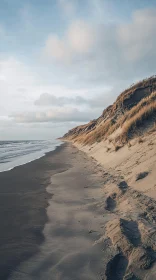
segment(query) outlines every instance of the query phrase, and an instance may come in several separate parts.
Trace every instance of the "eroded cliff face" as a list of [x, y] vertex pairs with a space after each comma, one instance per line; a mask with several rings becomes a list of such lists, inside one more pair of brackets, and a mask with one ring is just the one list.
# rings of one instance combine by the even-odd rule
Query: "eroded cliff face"
[[[149, 78], [135, 84], [121, 93], [113, 104], [109, 106], [105, 109], [104, 110], [99, 118], [95, 119], [84, 125], [78, 126], [68, 131], [63, 137], [63, 139], [74, 140], [76, 141], [81, 139], [82, 141], [83, 142], [85, 138], [85, 136], [91, 133], [92, 131], [92, 135], [99, 127], [105, 126], [105, 129], [102, 131], [108, 130], [108, 122], [109, 124], [109, 129], [111, 124], [111, 126], [112, 126], [117, 123], [117, 122], [126, 112], [130, 111], [134, 107], [138, 105], [141, 101], [151, 95], [151, 93], [155, 92], [156, 90], [156, 76], [153, 76]], [[105, 133], [101, 131], [101, 137], [97, 139], [101, 141], [105, 135]], [[96, 142], [96, 138], [92, 141]], [[118, 125], [115, 127], [118, 128]], [[83, 135], [83, 139], [80, 138], [82, 138]]]

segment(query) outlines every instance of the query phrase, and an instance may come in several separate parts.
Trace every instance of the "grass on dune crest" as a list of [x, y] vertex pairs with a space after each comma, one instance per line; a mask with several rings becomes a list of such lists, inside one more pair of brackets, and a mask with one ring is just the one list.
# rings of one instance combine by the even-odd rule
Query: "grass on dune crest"
[[121, 128], [121, 132], [120, 135], [115, 138], [116, 143], [120, 138], [120, 141], [124, 143], [124, 142], [128, 141], [129, 138], [133, 137], [138, 127], [143, 125], [144, 121], [149, 120], [150, 122], [150, 118], [156, 114], [156, 92], [152, 92], [148, 97], [144, 98], [136, 105], [131, 109], [116, 118], [110, 118], [105, 121], [104, 121], [98, 125], [95, 129], [90, 132], [86, 134], [85, 132], [79, 135], [73, 137], [74, 140], [85, 145], [91, 145], [94, 143], [99, 142], [103, 140], [106, 140], [108, 136], [110, 136], [119, 128]]
[[101, 141], [103, 137], [110, 128], [111, 126], [112, 125], [110, 120], [107, 120], [106, 122], [102, 124], [98, 127], [97, 128], [97, 129], [89, 133], [84, 137], [83, 142], [85, 145], [89, 144], [93, 144], [95, 142], [99, 142]]
[[152, 117], [156, 117], [156, 101], [154, 101], [154, 102], [141, 108], [135, 115], [125, 122], [122, 128], [122, 132], [120, 136], [120, 141], [123, 142], [127, 142], [129, 138], [133, 135], [139, 127], [143, 126], [144, 122], [149, 120], [150, 121]]
[[120, 127], [122, 127], [125, 122], [129, 120], [133, 117], [144, 107], [148, 105], [152, 102], [156, 100], [156, 92], [152, 92], [154, 93], [151, 93], [151, 95], [147, 97], [142, 99], [139, 103], [130, 110], [126, 112], [125, 113], [120, 119], [119, 117], [119, 119], [113, 126], [112, 125], [108, 131], [106, 136], [107, 136], [111, 135], [114, 131]]
[[154, 93], [151, 93], [151, 95], [145, 98], [144, 98], [135, 106], [129, 111], [126, 112], [120, 120], [120, 125], [123, 125], [125, 122], [126, 121], [128, 120], [137, 114], [139, 110], [140, 111], [143, 107], [145, 107], [151, 103], [156, 100], [156, 92], [152, 92]]

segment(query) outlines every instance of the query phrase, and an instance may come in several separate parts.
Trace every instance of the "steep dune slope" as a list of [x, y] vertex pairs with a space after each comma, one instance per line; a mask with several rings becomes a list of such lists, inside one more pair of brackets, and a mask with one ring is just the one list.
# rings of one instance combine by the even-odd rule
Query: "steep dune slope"
[[[153, 76], [134, 85], [120, 94], [114, 104], [105, 109], [99, 118], [85, 125], [74, 128], [67, 133], [62, 139], [71, 141], [79, 148], [95, 159], [103, 166], [106, 171], [120, 174], [129, 185], [135, 189], [155, 199], [156, 199], [156, 175], [155, 171], [156, 167], [156, 76]], [[137, 176], [144, 176], [141, 174], [148, 174], [141, 179], [137, 179]]]
[[105, 275], [102, 279], [111, 280], [147, 280], [156, 279], [156, 174], [156, 82], [156, 77], [154, 76], [132, 86], [119, 95], [114, 104], [105, 109], [102, 114], [98, 119], [91, 121], [87, 124], [74, 128], [64, 135], [63, 140], [72, 142], [80, 150], [85, 152], [97, 165], [98, 172], [103, 178], [103, 195], [100, 206], [102, 210], [109, 212], [109, 219], [105, 222], [106, 216], [104, 213], [104, 234], [97, 242], [98, 244], [102, 242], [107, 259], [104, 261]]
[[[155, 121], [156, 117], [156, 76], [151, 77], [133, 85], [129, 88], [120, 94], [114, 103], [105, 109], [100, 117], [96, 119], [91, 121], [87, 124], [76, 127], [72, 129], [64, 135], [63, 139], [73, 140], [75, 142], [86, 144], [91, 144], [105, 140], [109, 137], [109, 138], [113, 139], [115, 143], [117, 142], [124, 143], [128, 141], [128, 139], [132, 138], [137, 135], [142, 135], [145, 129], [147, 132], [153, 125]], [[113, 134], [117, 131], [117, 133]]]

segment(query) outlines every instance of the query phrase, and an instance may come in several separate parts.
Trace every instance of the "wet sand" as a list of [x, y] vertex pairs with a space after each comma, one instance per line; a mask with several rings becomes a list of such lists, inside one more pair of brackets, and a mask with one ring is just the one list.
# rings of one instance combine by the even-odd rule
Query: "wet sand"
[[49, 153], [44, 157], [22, 166], [17, 167], [12, 170], [0, 173], [0, 279], [3, 280], [7, 279], [11, 272], [22, 262], [38, 252], [40, 244], [44, 241], [43, 228], [48, 219], [46, 212], [46, 209], [48, 205], [48, 200], [50, 199], [51, 195], [47, 193], [46, 188], [49, 182], [51, 175], [59, 171], [64, 170], [64, 166], [51, 160], [55, 154], [61, 152], [62, 147], [58, 147], [55, 151]]
[[155, 215], [156, 205], [155, 201], [130, 188], [122, 178], [114, 173], [106, 172], [95, 160], [90, 158], [86, 154], [70, 144], [66, 142], [54, 152], [48, 154], [43, 158], [5, 173], [0, 174], [0, 180], [3, 184], [3, 192], [4, 200], [0, 220], [3, 230], [0, 234], [5, 241], [1, 241], [0, 260], [2, 272], [11, 274], [1, 274], [0, 279], [20, 280], [93, 280], [154, 279], [155, 275], [156, 246]]
[[61, 165], [62, 170], [57, 169], [57, 173], [51, 175], [51, 180], [47, 187], [47, 191], [51, 196], [47, 210], [48, 221], [43, 231], [44, 241], [41, 245], [37, 254], [26, 261], [21, 263], [12, 274], [9, 279], [33, 280], [36, 279], [74, 279], [101, 279], [104, 272], [103, 264], [102, 260], [103, 252], [101, 244], [95, 248], [93, 243], [100, 237], [103, 230], [103, 211], [100, 210], [96, 211], [96, 205], [101, 199], [101, 188], [103, 180], [101, 176], [97, 174], [95, 169], [94, 171], [95, 164], [91, 162], [84, 154], [71, 145], [65, 143], [61, 149], [51, 156], [50, 161], [54, 161], [57, 166]]

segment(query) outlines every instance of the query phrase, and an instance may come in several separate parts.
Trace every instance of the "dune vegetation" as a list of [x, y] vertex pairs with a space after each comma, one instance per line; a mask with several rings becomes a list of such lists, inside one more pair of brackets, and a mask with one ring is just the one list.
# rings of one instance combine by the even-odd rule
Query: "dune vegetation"
[[118, 147], [128, 142], [132, 138], [140, 136], [149, 131], [155, 130], [156, 114], [156, 77], [154, 76], [134, 85], [120, 94], [114, 103], [114, 104], [106, 108], [98, 119], [91, 121], [87, 124], [82, 126], [79, 126], [69, 131], [63, 138], [86, 145], [91, 145], [94, 143], [103, 141], [108, 140], [112, 142]]

